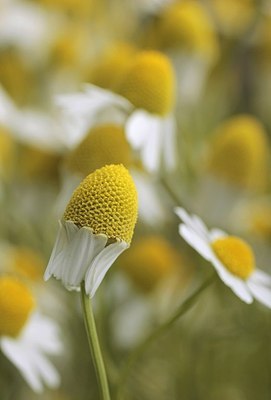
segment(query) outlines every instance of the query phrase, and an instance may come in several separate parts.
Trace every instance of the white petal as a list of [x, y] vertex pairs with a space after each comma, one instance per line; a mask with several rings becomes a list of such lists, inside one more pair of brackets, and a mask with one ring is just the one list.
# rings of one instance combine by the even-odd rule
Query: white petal
[[12, 119], [17, 117], [18, 110], [16, 109], [15, 105], [11, 99], [8, 95], [4, 90], [0, 84], [0, 121], [1, 125], [8, 126], [9, 126]]
[[270, 308], [271, 308], [271, 288], [269, 288], [261, 284], [257, 283], [256, 284], [253, 280], [249, 279], [247, 282], [247, 284], [253, 296], [260, 302], [266, 306]]
[[61, 381], [60, 376], [57, 370], [53, 365], [47, 358], [45, 355], [40, 352], [37, 351], [33, 353], [32, 358], [33, 368], [35, 368], [36, 373], [38, 373], [41, 380], [47, 386], [53, 389], [59, 387]]
[[216, 240], [221, 238], [229, 236], [227, 234], [227, 233], [219, 229], [211, 229], [208, 234], [210, 242], [212, 242]]
[[208, 242], [203, 239], [198, 233], [194, 231], [189, 227], [183, 224], [180, 224], [179, 228], [179, 232], [182, 237], [203, 257], [207, 260], [210, 260], [212, 257], [212, 251], [210, 247]]
[[163, 157], [165, 166], [168, 171], [170, 171], [176, 168], [177, 162], [177, 153], [176, 148], [177, 150], [176, 135], [176, 123], [174, 118], [171, 114], [170, 116], [164, 119], [162, 124], [161, 133], [161, 137], [163, 144]]
[[270, 286], [271, 284], [271, 276], [265, 272], [261, 270], [257, 269], [256, 269], [251, 276], [250, 279], [251, 280], [256, 284], [260, 284], [266, 286]]
[[106, 273], [110, 267], [116, 259], [123, 251], [129, 247], [127, 243], [121, 241], [112, 244], [104, 248], [96, 257], [90, 265], [88, 270], [86, 274], [85, 283], [86, 293], [92, 298], [95, 294], [95, 293], [103, 279]]
[[32, 362], [32, 358], [31, 349], [25, 347], [23, 343], [17, 340], [15, 340], [5, 337], [3, 337], [0, 341], [2, 351], [6, 356], [18, 369], [26, 381], [32, 389], [34, 391], [38, 393], [42, 392], [43, 386], [40, 378]]
[[73, 237], [79, 229], [75, 224], [69, 221], [59, 221], [59, 228], [56, 240], [45, 272], [44, 277], [45, 281], [49, 279], [59, 267], [57, 267], [58, 263], [57, 261], [59, 254], [65, 250], [69, 244]]
[[213, 259], [209, 261], [211, 261], [222, 281], [242, 300], [248, 304], [252, 303], [253, 302], [253, 298], [251, 295], [247, 285], [246, 282], [230, 273], [216, 257], [217, 256], [213, 255]]
[[54, 264], [54, 269], [53, 274], [56, 278], [61, 280], [66, 287], [71, 289], [75, 288], [79, 288], [80, 284], [84, 279], [85, 274], [89, 265], [101, 249], [105, 246], [107, 239], [105, 235], [93, 235], [92, 231], [87, 228], [81, 228], [75, 233], [70, 241], [63, 251], [56, 257]]
[[160, 162], [161, 150], [162, 143], [161, 140], [161, 131], [162, 125], [161, 118], [150, 114], [143, 110], [139, 110], [132, 113], [126, 124], [126, 130], [127, 138], [132, 147], [139, 150], [141, 155], [142, 161], [146, 169], [150, 172], [154, 172], [158, 170]]

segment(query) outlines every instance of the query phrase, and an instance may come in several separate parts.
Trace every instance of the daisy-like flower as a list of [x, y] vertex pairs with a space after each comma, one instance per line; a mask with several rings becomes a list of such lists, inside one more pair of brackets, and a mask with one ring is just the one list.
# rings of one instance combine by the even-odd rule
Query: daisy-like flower
[[37, 311], [35, 311], [35, 300], [28, 288], [25, 284], [12, 276], [6, 275], [1, 275], [0, 280], [0, 349], [10, 361], [14, 364], [34, 392], [43, 392], [44, 385], [54, 389], [60, 385], [60, 377], [57, 371], [48, 358], [49, 355], [54, 355], [59, 354], [62, 348], [57, 327], [51, 319], [42, 315]]
[[133, 148], [138, 152], [145, 167], [149, 172], [158, 172], [162, 158], [166, 169], [171, 170], [176, 166], [175, 141], [175, 134], [176, 130], [175, 121], [172, 115], [175, 103], [175, 76], [169, 59], [162, 53], [155, 51], [143, 51], [136, 54], [123, 76], [117, 89], [118, 95], [91, 85], [85, 85], [85, 92], [58, 96], [56, 102], [62, 109], [66, 115], [66, 130], [76, 137], [84, 136], [88, 129], [95, 124], [103, 122], [116, 122], [116, 117], [120, 123], [126, 122], [125, 130], [128, 140]]
[[224, 232], [218, 229], [214, 229], [208, 230], [202, 220], [195, 215], [190, 216], [184, 209], [178, 207], [174, 210], [183, 222], [179, 227], [179, 233], [201, 256], [212, 263], [222, 281], [242, 300], [247, 303], [252, 303], [254, 298], [271, 309], [271, 276], [264, 272], [256, 268], [254, 255], [252, 250], [248, 243], [238, 237], [228, 235]]
[[79, 289], [82, 282], [85, 281], [85, 291], [92, 298], [109, 268], [120, 254], [129, 247], [137, 217], [137, 196], [134, 183], [129, 173], [123, 165], [109, 165], [95, 171], [86, 177], [74, 192], [72, 197], [67, 206], [60, 224], [58, 235], [44, 276], [47, 281], [52, 275], [61, 280], [64, 286], [69, 289]]

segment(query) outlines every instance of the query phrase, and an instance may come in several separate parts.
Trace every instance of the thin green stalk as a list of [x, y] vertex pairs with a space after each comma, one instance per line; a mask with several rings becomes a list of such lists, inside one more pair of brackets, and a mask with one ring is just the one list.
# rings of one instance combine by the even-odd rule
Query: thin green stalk
[[84, 319], [89, 345], [91, 352], [93, 361], [95, 368], [101, 396], [102, 400], [111, 400], [108, 384], [106, 372], [101, 351], [94, 318], [91, 301], [86, 294], [85, 290], [84, 281], [81, 285], [81, 296], [82, 304]]
[[181, 304], [169, 318], [148, 336], [144, 341], [140, 343], [132, 353], [128, 356], [127, 360], [124, 364], [122, 369], [120, 375], [118, 390], [117, 395], [117, 399], [121, 399], [122, 390], [131, 370], [131, 369], [134, 364], [144, 352], [152, 342], [156, 339], [169, 328], [183, 315], [188, 311], [195, 302], [200, 294], [208, 287], [213, 283], [215, 279], [215, 275], [210, 276], [202, 285], [198, 287], [196, 291]]

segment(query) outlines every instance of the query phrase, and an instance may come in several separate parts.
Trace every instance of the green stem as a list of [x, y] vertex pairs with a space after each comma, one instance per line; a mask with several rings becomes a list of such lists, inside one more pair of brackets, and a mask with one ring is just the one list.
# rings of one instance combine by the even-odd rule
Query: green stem
[[101, 397], [102, 400], [111, 400], [108, 384], [107, 377], [103, 360], [99, 343], [96, 327], [95, 321], [93, 313], [91, 301], [86, 294], [85, 290], [84, 281], [81, 285], [81, 296], [82, 304], [84, 319], [89, 345], [91, 352], [99, 386]]
[[214, 282], [215, 276], [214, 274], [200, 285], [197, 289], [193, 294], [182, 303], [168, 319], [149, 335], [144, 341], [139, 344], [136, 348], [130, 355], [124, 365], [121, 371], [120, 376], [118, 388], [117, 399], [121, 400], [122, 389], [134, 364], [144, 352], [147, 347], [163, 333], [169, 328], [183, 315], [188, 311], [195, 302], [200, 294], [208, 287]]

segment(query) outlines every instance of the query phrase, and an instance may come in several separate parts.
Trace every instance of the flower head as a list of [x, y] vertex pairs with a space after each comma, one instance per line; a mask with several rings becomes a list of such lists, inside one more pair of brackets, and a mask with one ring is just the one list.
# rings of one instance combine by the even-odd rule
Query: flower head
[[0, 276], [0, 348], [6, 356], [18, 369], [26, 381], [35, 392], [42, 392], [44, 384], [54, 388], [59, 386], [60, 378], [57, 371], [48, 359], [48, 354], [58, 354], [61, 350], [61, 344], [58, 335], [58, 330], [55, 324], [48, 318], [41, 315], [36, 310], [36, 302], [32, 294], [27, 286], [23, 282], [12, 276]]
[[137, 217], [137, 196], [135, 186], [129, 173], [123, 165], [109, 165], [95, 171], [86, 177], [74, 192], [72, 197], [65, 210], [56, 242], [48, 265], [45, 274], [45, 279], [49, 279], [52, 275], [61, 280], [66, 287], [72, 289], [78, 289], [81, 283], [85, 281], [86, 294], [93, 296], [107, 271], [119, 254], [129, 247]]
[[177, 252], [166, 240], [158, 236], [149, 236], [140, 239], [121, 257], [120, 262], [122, 269], [130, 278], [139, 289], [145, 292], [147, 292], [153, 289], [160, 283], [174, 273], [177, 265], [180, 260], [179, 254]]
[[183, 208], [176, 208], [176, 213], [183, 221], [179, 227], [179, 233], [193, 248], [207, 260], [212, 263], [222, 281], [242, 300], [247, 303], [252, 303], [253, 297], [271, 309], [271, 276], [256, 268], [253, 251], [249, 244], [237, 237], [228, 235], [223, 231], [216, 229], [212, 229], [209, 231], [201, 219], [194, 215], [189, 216]]
[[126, 167], [130, 167], [132, 160], [132, 156], [130, 147], [125, 136], [124, 130], [121, 125], [111, 124], [104, 124], [102, 125], [98, 125], [91, 129], [87, 135], [79, 145], [74, 150], [70, 152], [66, 160], [66, 167], [71, 171], [85, 176], [97, 169], [98, 169], [106, 165], [115, 164], [122, 164]]
[[163, 54], [156, 51], [143, 51], [137, 54], [124, 75], [119, 87], [118, 92], [132, 103], [136, 108], [145, 110], [151, 113], [163, 116], [172, 111], [175, 100], [175, 79], [173, 69], [168, 58]]
[[228, 120], [218, 126], [210, 153], [209, 164], [209, 168], [213, 174], [225, 180], [242, 188], [249, 189], [261, 189], [266, 186], [268, 166], [268, 148], [266, 134], [263, 127], [259, 121], [253, 117], [248, 115], [239, 115]]
[[216, 59], [218, 51], [218, 44], [212, 23], [204, 7], [198, 1], [185, 1], [181, 2], [176, 2], [171, 4], [163, 10], [157, 25], [156, 39], [161, 47], [166, 48], [179, 48], [189, 52], [201, 54], [212, 59]]

